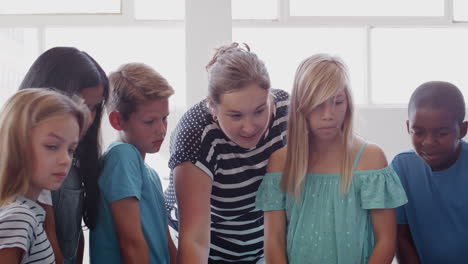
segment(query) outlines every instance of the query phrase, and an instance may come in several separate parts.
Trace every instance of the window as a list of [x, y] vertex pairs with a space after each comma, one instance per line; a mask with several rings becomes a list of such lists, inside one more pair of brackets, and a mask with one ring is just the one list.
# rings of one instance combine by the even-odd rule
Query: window
[[0, 14], [78, 14], [80, 13], [91, 14], [120, 13], [121, 9], [120, 0], [98, 0], [100, 1], [88, 0], [75, 1], [69, 0], [43, 0], [39, 1], [35, 0], [4, 0], [0, 6]]

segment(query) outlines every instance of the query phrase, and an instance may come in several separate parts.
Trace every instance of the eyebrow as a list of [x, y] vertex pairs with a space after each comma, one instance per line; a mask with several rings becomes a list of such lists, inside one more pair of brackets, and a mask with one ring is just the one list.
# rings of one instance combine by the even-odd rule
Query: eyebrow
[[[57, 134], [53, 132], [51, 132], [46, 136], [55, 138], [62, 142], [65, 142], [65, 139]], [[73, 141], [72, 144], [77, 145], [78, 145], [79, 142], [77, 141]]]
[[[255, 108], [255, 111], [259, 110], [261, 108], [266, 106], [266, 103], [264, 103], [260, 105]], [[232, 113], [241, 113], [241, 111], [233, 110], [228, 110], [225, 112]]]

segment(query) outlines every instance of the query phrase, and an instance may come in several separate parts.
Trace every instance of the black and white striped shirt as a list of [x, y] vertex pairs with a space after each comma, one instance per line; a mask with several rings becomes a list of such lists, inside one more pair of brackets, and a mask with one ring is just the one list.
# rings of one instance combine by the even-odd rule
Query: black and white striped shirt
[[25, 251], [21, 263], [28, 264], [28, 263], [45, 264], [55, 263], [54, 253], [50, 245], [49, 241], [43, 228], [43, 224], [45, 217], [45, 212], [41, 206], [34, 202], [24, 197], [19, 197], [13, 202], [1, 208], [0, 209], [0, 249], [9, 248], [19, 248]]
[[[169, 166], [172, 170], [180, 163], [190, 161], [212, 178], [211, 209], [211, 239], [209, 263], [254, 263], [263, 256], [263, 212], [255, 210], [255, 197], [259, 186], [263, 178], [270, 155], [285, 144], [288, 100], [288, 94], [280, 90], [272, 90], [275, 105], [269, 128], [256, 147], [249, 149], [242, 148], [229, 139], [214, 121], [205, 100], [192, 107], [181, 119], [171, 137]], [[166, 192], [166, 203], [173, 226], [177, 229], [177, 210], [172, 172], [169, 187]]]

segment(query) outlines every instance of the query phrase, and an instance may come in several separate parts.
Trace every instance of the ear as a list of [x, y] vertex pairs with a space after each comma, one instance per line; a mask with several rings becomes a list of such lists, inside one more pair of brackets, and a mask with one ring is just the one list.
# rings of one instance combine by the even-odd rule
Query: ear
[[410, 120], [406, 120], [406, 126], [408, 134], [410, 134], [409, 121]]
[[116, 111], [112, 111], [109, 115], [109, 121], [110, 123], [113, 128], [119, 131], [123, 130], [122, 125], [122, 117], [120, 113], [121, 112]]
[[463, 121], [460, 126], [460, 139], [464, 138], [465, 137], [467, 133], [468, 121]]

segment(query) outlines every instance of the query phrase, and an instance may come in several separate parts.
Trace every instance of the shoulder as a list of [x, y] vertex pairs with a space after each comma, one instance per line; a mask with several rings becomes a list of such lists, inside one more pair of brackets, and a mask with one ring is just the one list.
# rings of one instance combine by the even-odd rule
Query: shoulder
[[212, 116], [206, 104], [206, 98], [193, 106], [188, 110], [183, 115], [178, 122], [171, 136], [171, 145], [178, 148], [181, 147], [188, 147], [199, 144], [202, 140], [211, 130], [215, 130], [215, 131], [219, 129], [214, 121]]
[[[363, 151], [359, 161], [357, 170], [372, 170], [381, 169], [387, 167], [388, 163], [384, 152], [379, 146], [374, 143], [368, 142]], [[357, 140], [355, 144], [358, 149], [365, 143], [361, 140]]]
[[31, 209], [29, 205], [17, 200], [0, 209], [0, 223], [4, 222], [8, 222], [12, 223], [16, 226], [23, 226], [27, 227], [32, 228], [38, 224], [38, 217], [36, 213]]
[[284, 169], [286, 159], [287, 151], [287, 147], [283, 147], [279, 149], [272, 153], [269, 159], [267, 167], [267, 172], [282, 172]]
[[275, 99], [275, 102], [279, 102], [288, 101], [289, 99], [289, 95], [286, 91], [279, 89], [272, 89], [271, 92], [273, 95]]
[[125, 158], [132, 157], [138, 157], [139, 153], [138, 149], [134, 146], [130, 144], [124, 142], [118, 141], [116, 141], [112, 143], [111, 144], [106, 151], [103, 156], [105, 160], [110, 159], [112, 159], [122, 157], [127, 157]]

